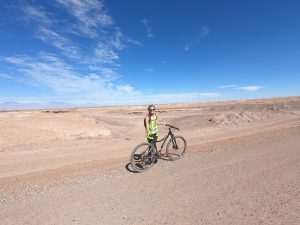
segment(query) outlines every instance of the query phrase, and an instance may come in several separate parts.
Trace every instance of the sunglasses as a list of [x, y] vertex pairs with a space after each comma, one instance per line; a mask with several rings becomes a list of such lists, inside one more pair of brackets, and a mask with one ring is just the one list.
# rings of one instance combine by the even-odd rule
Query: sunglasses
[[152, 110], [150, 107], [149, 111], [154, 111], [156, 110], [152, 108]]

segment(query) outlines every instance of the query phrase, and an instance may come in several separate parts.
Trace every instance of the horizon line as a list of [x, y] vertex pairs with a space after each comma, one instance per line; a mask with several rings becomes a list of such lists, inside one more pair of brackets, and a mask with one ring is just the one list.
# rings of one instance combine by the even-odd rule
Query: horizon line
[[[17, 108], [11, 107], [13, 108], [1, 108], [1, 104], [3, 104], [4, 103], [0, 103], [0, 112], [8, 112], [29, 111], [49, 110], [62, 109], [88, 109], [95, 108], [116, 107], [124, 107], [128, 106], [130, 107], [147, 106], [151, 103], [137, 104], [117, 105], [113, 105], [83, 106], [75, 106], [66, 107], [68, 106], [56, 107], [58, 106], [49, 107], [37, 106], [35, 109], [34, 107], [30, 108], [30, 107], [26, 108], [26, 107], [22, 108], [18, 108], [17, 104], [15, 107]], [[181, 104], [186, 105], [199, 104], [203, 104], [212, 103], [210, 104], [219, 103], [224, 103], [228, 102], [229, 103], [239, 102], [246, 101], [244, 102], [251, 101], [268, 100], [283, 99], [300, 98], [300, 94], [299, 96], [277, 96], [275, 97], [257, 98], [233, 99], [229, 99], [216, 101], [205, 101], [185, 102], [163, 103], [158, 103], [154, 105], [176, 105]], [[23, 104], [27, 104], [27, 103], [22, 103], [14, 102], [14, 103], [22, 105]], [[36, 103], [28, 103], [29, 104], [35, 104], [39, 105]], [[65, 103], [66, 105], [69, 103]]]

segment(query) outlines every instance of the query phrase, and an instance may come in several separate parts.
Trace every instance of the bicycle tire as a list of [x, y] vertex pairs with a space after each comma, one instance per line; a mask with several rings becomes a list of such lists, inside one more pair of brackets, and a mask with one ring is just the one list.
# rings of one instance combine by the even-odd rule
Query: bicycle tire
[[174, 136], [176, 144], [174, 143], [173, 142], [173, 138], [170, 139], [167, 144], [166, 149], [167, 156], [169, 160], [174, 161], [179, 159], [184, 156], [186, 149], [187, 143], [186, 145], [186, 140], [181, 136]]
[[155, 154], [153, 145], [149, 144], [151, 143], [144, 142], [136, 146], [132, 152], [130, 159], [130, 162], [133, 169], [137, 172], [143, 172], [149, 169], [153, 166], [154, 160], [154, 154]]

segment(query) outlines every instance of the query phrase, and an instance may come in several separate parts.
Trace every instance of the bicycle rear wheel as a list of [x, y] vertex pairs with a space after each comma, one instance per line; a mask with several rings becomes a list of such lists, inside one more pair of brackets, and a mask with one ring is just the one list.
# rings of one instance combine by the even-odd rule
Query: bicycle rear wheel
[[132, 152], [130, 159], [131, 165], [134, 170], [138, 172], [143, 172], [149, 169], [153, 166], [154, 160], [154, 148], [151, 144], [144, 142], [146, 143], [142, 143], [136, 146]]
[[180, 159], [185, 153], [186, 149], [186, 140], [181, 136], [175, 136], [171, 138], [167, 144], [166, 149], [167, 157], [172, 161]]

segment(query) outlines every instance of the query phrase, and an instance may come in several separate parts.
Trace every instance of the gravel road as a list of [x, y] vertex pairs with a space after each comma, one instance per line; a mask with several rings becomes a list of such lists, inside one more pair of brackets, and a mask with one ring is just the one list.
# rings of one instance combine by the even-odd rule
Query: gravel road
[[[300, 126], [269, 134], [264, 137], [243, 139], [225, 144], [213, 144], [205, 146], [204, 150], [189, 154], [180, 161], [170, 162], [161, 160], [150, 170], [144, 173], [131, 173], [123, 167], [91, 174], [74, 181], [66, 181], [44, 189], [33, 189], [21, 195], [16, 193], [1, 199], [0, 214], [0, 223], [7, 225], [29, 224], [33, 225], [50, 224], [54, 225], [65, 224], [82, 224], [86, 225], [113, 224], [177, 224], [181, 225], [190, 224], [263, 224], [299, 224], [300, 218]], [[202, 147], [194, 145], [193, 149]]]

